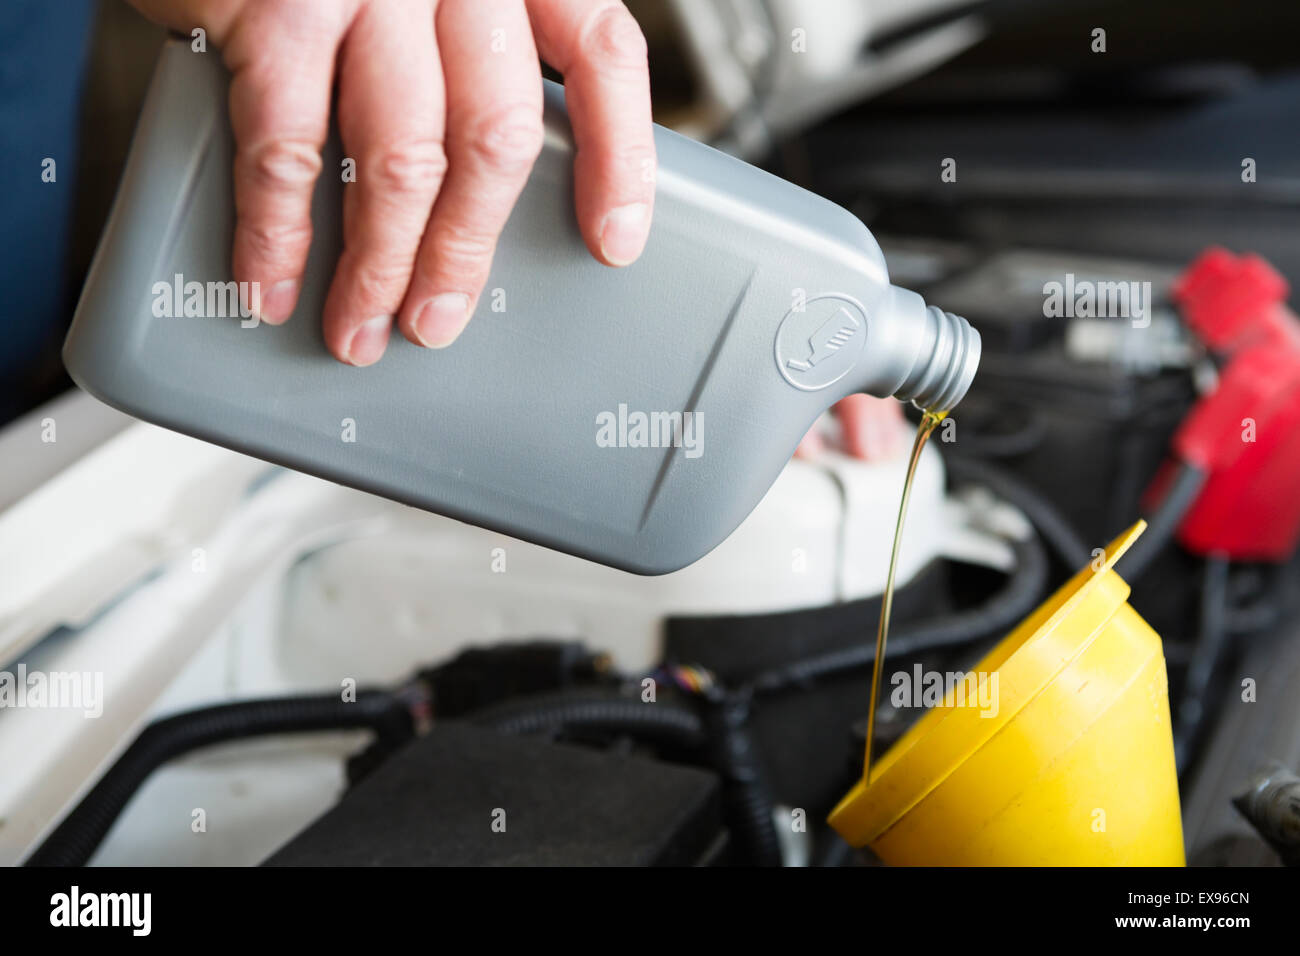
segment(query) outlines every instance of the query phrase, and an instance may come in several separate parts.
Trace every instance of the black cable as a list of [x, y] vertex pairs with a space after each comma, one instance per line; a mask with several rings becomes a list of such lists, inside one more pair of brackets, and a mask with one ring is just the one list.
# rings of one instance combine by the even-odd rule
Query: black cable
[[558, 691], [509, 701], [472, 713], [467, 719], [474, 723], [507, 734], [557, 733], [562, 731], [585, 730], [632, 736], [639, 739], [693, 749], [705, 743], [704, 727], [700, 717], [692, 711], [667, 703], [645, 703], [636, 698], [615, 697], [589, 692]]
[[1205, 471], [1184, 461], [1179, 467], [1158, 507], [1147, 519], [1147, 528], [1121, 560], [1120, 570], [1124, 579], [1131, 584], [1141, 576], [1174, 536], [1178, 526], [1196, 499], [1207, 477]]
[[1184, 684], [1176, 715], [1175, 748], [1176, 764], [1180, 774], [1185, 770], [1198, 740], [1207, 715], [1205, 699], [1210, 682], [1228, 636], [1228, 603], [1227, 599], [1229, 560], [1221, 556], [1206, 557], [1203, 577], [1198, 635], [1184, 680]]
[[750, 697], [748, 693], [718, 690], [704, 701], [704, 716], [670, 703], [646, 703], [634, 698], [604, 696], [587, 692], [564, 691], [509, 701], [468, 716], [473, 723], [509, 734], [521, 734], [593, 731], [621, 735], [689, 749], [706, 748], [707, 761], [721, 777], [728, 822], [746, 863], [761, 865], [781, 865], [781, 854], [773, 813], [774, 805], [756, 744], [749, 729]]
[[[1037, 606], [1048, 579], [1048, 563], [1043, 548], [1035, 536], [1021, 542], [1014, 542], [1015, 566], [1003, 587], [981, 605], [923, 621], [898, 625], [891, 634], [886, 650], [886, 659], [914, 655], [923, 651], [962, 644], [1009, 631]], [[848, 648], [796, 661], [762, 673], [751, 684], [757, 693], [771, 693], [814, 682], [818, 679], [872, 666], [874, 659], [874, 643], [861, 643]]]
[[1275, 601], [1267, 599], [1259, 599], [1247, 605], [1229, 608], [1227, 618], [1227, 629], [1234, 634], [1247, 634], [1269, 630], [1277, 626], [1281, 619], [1281, 609]]
[[1028, 454], [1040, 446], [1047, 436], [1048, 428], [1042, 417], [1030, 407], [1018, 404], [999, 403], [991, 407], [974, 410], [963, 407], [961, 418], [960, 455], [983, 460], [1017, 458]]
[[989, 462], [958, 455], [950, 455], [944, 460], [949, 474], [954, 479], [983, 485], [1021, 510], [1039, 532], [1043, 539], [1066, 566], [1072, 570], [1080, 569], [1092, 560], [1092, 552], [1068, 520], [1050, 500], [1012, 473]]
[[815, 841], [809, 864], [813, 867], [834, 867], [847, 866], [853, 859], [854, 849], [831, 828], [828, 825]]
[[728, 826], [733, 830], [744, 863], [761, 866], [780, 866], [783, 858], [774, 815], [774, 801], [758, 749], [749, 725], [753, 696], [747, 691], [728, 691], [716, 690], [709, 695], [705, 711], [712, 765], [722, 779]]
[[200, 748], [230, 741], [270, 735], [331, 730], [370, 729], [385, 737], [411, 736], [412, 724], [408, 707], [398, 696], [380, 691], [358, 692], [355, 701], [343, 701], [339, 695], [261, 699], [234, 702], [176, 714], [149, 724], [93, 788], [27, 860], [26, 866], [84, 866], [142, 784], [157, 768], [180, 756]]

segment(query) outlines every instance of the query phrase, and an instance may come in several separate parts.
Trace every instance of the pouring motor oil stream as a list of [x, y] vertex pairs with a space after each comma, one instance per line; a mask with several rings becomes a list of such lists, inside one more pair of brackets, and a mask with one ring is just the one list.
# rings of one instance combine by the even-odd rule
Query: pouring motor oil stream
[[895, 584], [895, 579], [903, 529], [914, 478], [920, 457], [927, 440], [935, 428], [947, 415], [946, 411], [929, 410], [923, 414], [910, 455], [894, 535], [886, 583], [883, 595], [877, 634], [870, 694], [863, 777], [869, 786], [877, 708]]

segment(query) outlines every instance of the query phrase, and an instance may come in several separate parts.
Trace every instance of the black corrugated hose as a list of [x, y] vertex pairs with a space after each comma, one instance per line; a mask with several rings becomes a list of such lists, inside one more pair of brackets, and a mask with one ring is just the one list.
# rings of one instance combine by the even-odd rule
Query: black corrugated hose
[[732, 827], [745, 864], [761, 866], [780, 866], [783, 860], [776, 826], [774, 802], [758, 748], [748, 725], [753, 698], [751, 692], [716, 689], [707, 695], [705, 717], [710, 745], [710, 757], [713, 768], [722, 778], [728, 826]]
[[775, 827], [773, 802], [756, 745], [749, 730], [750, 694], [719, 689], [702, 699], [703, 717], [690, 710], [668, 703], [647, 704], [636, 698], [602, 696], [566, 691], [507, 702], [471, 715], [472, 722], [509, 734], [549, 733], [580, 731], [606, 732], [693, 750], [703, 748], [706, 761], [721, 778], [728, 825], [733, 829], [744, 863], [768, 866], [781, 864], [781, 851]]
[[[925, 620], [896, 625], [885, 650], [887, 658], [912, 655], [928, 650], [953, 646], [1004, 633], [1012, 629], [1037, 606], [1048, 580], [1047, 558], [1037, 538], [1031, 537], [1022, 542], [1013, 542], [1015, 566], [1003, 587], [985, 602], [975, 607]], [[754, 691], [765, 694], [793, 689], [826, 677], [871, 666], [874, 661], [875, 649], [872, 642], [799, 660], [760, 674], [752, 683]]]
[[966, 481], [985, 486], [1023, 512], [1058, 557], [1072, 572], [1088, 564], [1093, 558], [1092, 552], [1079, 534], [1050, 500], [1010, 471], [986, 461], [958, 455], [950, 455], [944, 461], [950, 476], [959, 481]]
[[692, 749], [700, 747], [705, 741], [704, 727], [700, 717], [692, 711], [670, 704], [647, 705], [638, 698], [614, 697], [591, 692], [560, 691], [511, 700], [473, 713], [467, 718], [474, 723], [507, 734], [553, 733], [577, 729], [631, 736], [638, 739]]
[[85, 866], [137, 790], [157, 768], [180, 756], [205, 746], [260, 736], [330, 730], [371, 729], [382, 737], [396, 738], [412, 736], [413, 726], [408, 704], [397, 695], [383, 691], [361, 691], [353, 702], [341, 700], [341, 694], [239, 701], [181, 713], [150, 724], [68, 816], [26, 861], [27, 866]]
[[[1082, 568], [1093, 559], [1093, 553], [1075, 529], [1050, 500], [1012, 473], [990, 462], [960, 455], [952, 455], [945, 461], [949, 474], [955, 479], [984, 485], [1020, 509], [1029, 519], [1062, 562], [1072, 571]], [[1181, 462], [1160, 504], [1147, 518], [1148, 528], [1123, 558], [1122, 575], [1131, 585], [1141, 576], [1174, 536], [1178, 526], [1198, 496], [1208, 475], [1193, 463]]]

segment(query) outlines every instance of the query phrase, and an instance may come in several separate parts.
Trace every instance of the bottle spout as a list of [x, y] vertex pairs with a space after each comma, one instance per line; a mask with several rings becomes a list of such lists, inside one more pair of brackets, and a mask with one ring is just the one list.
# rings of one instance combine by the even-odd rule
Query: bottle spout
[[979, 365], [981, 350], [981, 337], [965, 318], [926, 304], [916, 293], [893, 286], [883, 305], [888, 312], [882, 325], [891, 330], [888, 350], [900, 359], [893, 364], [893, 380], [886, 386], [892, 395], [902, 401], [909, 401], [925, 411], [950, 411], [959, 403], [969, 389]]

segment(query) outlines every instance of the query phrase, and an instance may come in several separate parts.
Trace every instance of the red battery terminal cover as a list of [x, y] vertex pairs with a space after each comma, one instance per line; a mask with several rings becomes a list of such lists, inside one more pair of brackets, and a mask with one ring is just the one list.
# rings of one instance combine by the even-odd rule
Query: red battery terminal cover
[[[1190, 330], [1224, 361], [1216, 388], [1195, 405], [1172, 438], [1175, 458], [1198, 467], [1208, 475], [1200, 493], [1180, 524], [1177, 539], [1190, 551], [1241, 560], [1284, 561], [1293, 553], [1300, 538], [1300, 319], [1285, 306], [1289, 284], [1263, 258], [1213, 248], [1200, 255], [1174, 286], [1173, 298]], [[1158, 494], [1168, 473], [1159, 476], [1151, 491]]]

